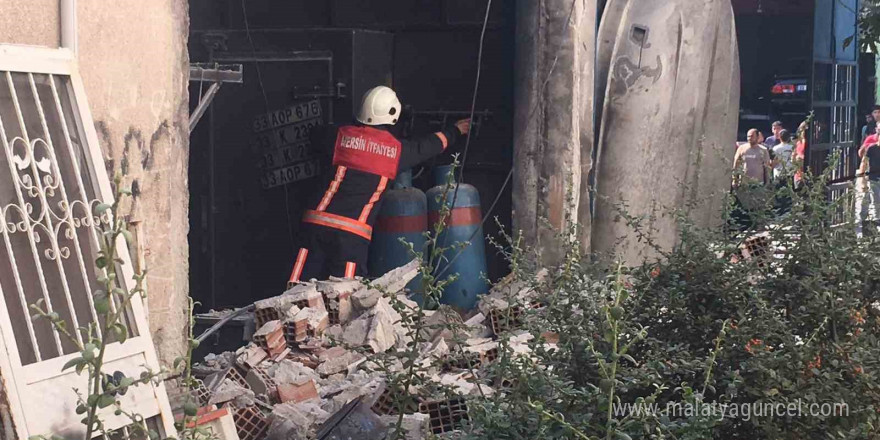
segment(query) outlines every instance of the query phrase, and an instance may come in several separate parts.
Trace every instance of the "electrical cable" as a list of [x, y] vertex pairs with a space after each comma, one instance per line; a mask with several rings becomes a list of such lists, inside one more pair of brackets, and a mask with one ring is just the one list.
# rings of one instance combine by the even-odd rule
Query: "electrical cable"
[[[246, 7], [246, 0], [241, 0], [242, 12], [246, 35], [248, 39], [256, 71], [259, 86], [263, 99], [267, 115], [271, 113], [271, 110], [261, 72], [259, 61], [258, 61], [254, 42], [251, 35]], [[291, 256], [296, 252], [296, 245], [293, 230], [293, 223], [290, 210], [289, 191], [287, 184], [281, 185], [284, 191], [285, 213], [286, 213], [288, 230], [291, 247]]]
[[[473, 125], [473, 120], [479, 88], [481, 73], [484, 42], [489, 16], [492, 4], [492, 0], [488, 0], [480, 37], [477, 60], [477, 67], [476, 76], [469, 117], [469, 123]], [[463, 180], [463, 175], [472, 133], [469, 126], [462, 155], [461, 165], [459, 169], [451, 204], [449, 209], [455, 209], [459, 187]], [[447, 234], [441, 247], [446, 247], [448, 240], [448, 236]], [[438, 260], [438, 269], [440, 262]]]
[[[466, 242], [471, 242], [483, 227], [503, 194], [513, 174], [514, 170], [512, 166], [506, 178], [495, 199], [481, 220], [480, 227], [475, 230]], [[530, 122], [537, 113], [538, 106], [543, 100], [545, 89], [558, 62], [559, 56], [556, 55], [545, 79], [541, 86], [538, 98], [527, 116], [527, 121]], [[452, 263], [456, 261], [466, 248], [461, 248], [446, 264], [443, 270], [436, 275], [434, 279], [439, 279], [452, 267]], [[479, 54], [477, 77], [477, 85], [478, 87], [482, 52], [482, 35]], [[570, 9], [567, 19], [567, 23], [571, 21], [577, 0], [573, 0]], [[475, 88], [471, 112], [471, 116], [473, 116], [476, 100], [477, 88]], [[490, 1], [488, 6], [483, 28], [484, 32], [488, 20]], [[467, 148], [470, 136], [469, 131], [464, 153], [466, 157]], [[463, 172], [464, 166], [464, 161], [462, 161], [461, 171]], [[455, 207], [455, 193], [452, 206]], [[456, 193], [459, 187], [456, 186]]]

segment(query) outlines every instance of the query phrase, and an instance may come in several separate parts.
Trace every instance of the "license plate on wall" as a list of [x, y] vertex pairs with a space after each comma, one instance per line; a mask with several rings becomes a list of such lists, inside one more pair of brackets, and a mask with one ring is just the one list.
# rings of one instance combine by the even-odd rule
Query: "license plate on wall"
[[310, 119], [316, 119], [322, 116], [320, 101], [314, 100], [297, 104], [285, 109], [275, 111], [256, 117], [253, 122], [253, 132], [259, 133], [276, 128], [293, 124]]
[[297, 163], [288, 166], [267, 171], [261, 176], [261, 182], [263, 189], [267, 189], [306, 179], [314, 177], [318, 174], [319, 168], [319, 164], [317, 158]]
[[286, 146], [276, 150], [267, 151], [261, 155], [258, 164], [258, 168], [266, 170], [284, 166], [312, 158], [312, 149], [309, 143], [303, 143], [299, 144]]

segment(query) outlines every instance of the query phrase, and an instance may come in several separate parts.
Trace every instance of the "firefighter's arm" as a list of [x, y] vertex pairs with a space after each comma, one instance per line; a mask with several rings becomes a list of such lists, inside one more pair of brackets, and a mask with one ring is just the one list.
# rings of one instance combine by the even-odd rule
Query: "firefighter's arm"
[[457, 122], [454, 126], [446, 128], [440, 131], [415, 139], [402, 140], [401, 143], [403, 149], [399, 166], [400, 170], [408, 169], [428, 159], [441, 153], [456, 143], [463, 135], [467, 134], [470, 128], [470, 121], [466, 119]]

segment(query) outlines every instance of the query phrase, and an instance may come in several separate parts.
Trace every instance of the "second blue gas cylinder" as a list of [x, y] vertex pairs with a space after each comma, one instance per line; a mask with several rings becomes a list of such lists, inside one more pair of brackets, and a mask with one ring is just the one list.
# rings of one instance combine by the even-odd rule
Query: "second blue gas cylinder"
[[449, 305], [462, 312], [468, 311], [476, 305], [479, 296], [488, 292], [485, 246], [481, 222], [481, 207], [479, 193], [474, 186], [461, 183], [447, 186], [448, 181], [453, 181], [453, 166], [437, 166], [434, 171], [435, 186], [427, 192], [429, 229], [440, 220], [443, 204], [451, 209], [446, 219], [446, 227], [437, 240], [437, 246], [445, 248], [443, 261], [440, 262], [436, 275], [443, 279], [450, 275], [457, 274], [457, 279], [446, 287], [440, 302]]
[[[378, 277], [413, 260], [415, 257], [401, 240], [412, 243], [416, 252], [423, 253], [426, 240], [424, 235], [427, 225], [426, 195], [420, 190], [412, 187], [412, 175], [410, 169], [398, 174], [392, 188], [383, 195], [381, 206], [374, 228], [368, 256], [368, 270], [371, 277]], [[421, 277], [417, 277], [406, 286], [412, 292], [421, 294]]]

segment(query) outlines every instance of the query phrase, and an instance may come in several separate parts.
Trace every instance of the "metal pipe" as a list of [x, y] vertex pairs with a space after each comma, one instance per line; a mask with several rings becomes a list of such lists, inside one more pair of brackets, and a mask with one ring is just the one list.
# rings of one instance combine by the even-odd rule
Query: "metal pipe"
[[60, 11], [60, 47], [71, 51], [76, 55], [77, 49], [77, 35], [76, 0], [60, 0], [59, 7]]
[[192, 132], [210, 105], [214, 98], [222, 83], [218, 82], [214, 82], [209, 88], [196, 107], [189, 119], [189, 131]]

